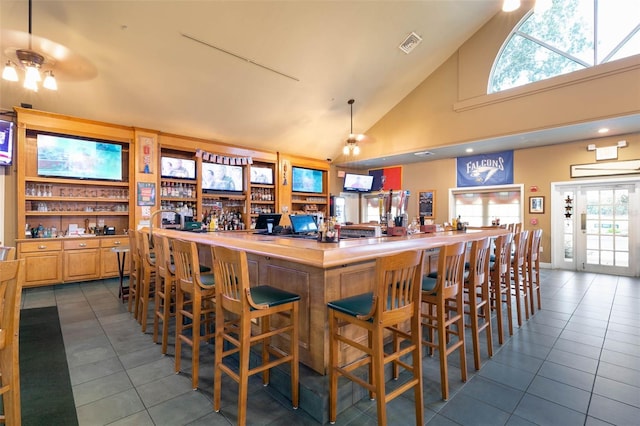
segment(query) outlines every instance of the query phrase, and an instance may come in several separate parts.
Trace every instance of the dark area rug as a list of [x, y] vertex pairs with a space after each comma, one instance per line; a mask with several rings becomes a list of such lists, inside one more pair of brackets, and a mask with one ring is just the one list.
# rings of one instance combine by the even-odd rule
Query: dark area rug
[[63, 425], [67, 426], [78, 425], [77, 417], [62, 334], [59, 320], [57, 306], [40, 308], [26, 309], [21, 310], [20, 327], [20, 357], [21, 408], [22, 426], [39, 425]]

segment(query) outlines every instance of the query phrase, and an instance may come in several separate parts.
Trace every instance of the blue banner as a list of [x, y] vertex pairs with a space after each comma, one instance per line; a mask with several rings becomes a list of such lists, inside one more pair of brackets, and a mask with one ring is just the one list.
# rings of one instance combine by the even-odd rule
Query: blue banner
[[508, 184], [513, 184], [513, 151], [505, 151], [503, 152], [477, 155], [457, 158], [457, 187], [501, 185]]

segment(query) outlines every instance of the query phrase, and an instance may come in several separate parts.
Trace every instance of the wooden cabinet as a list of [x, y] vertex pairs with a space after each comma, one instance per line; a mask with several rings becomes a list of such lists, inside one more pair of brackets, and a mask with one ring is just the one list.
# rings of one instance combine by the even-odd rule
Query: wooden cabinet
[[63, 241], [63, 281], [70, 281], [91, 280], [100, 278], [100, 240], [93, 238], [87, 237], [85, 238]]
[[36, 241], [23, 242], [17, 244], [18, 254], [19, 258], [25, 259], [26, 273], [24, 286], [28, 287], [42, 285], [56, 284], [62, 281], [62, 273], [63, 269], [62, 260], [62, 241], [59, 240], [39, 239]]
[[249, 198], [248, 202], [249, 206], [250, 229], [255, 228], [256, 219], [260, 213], [278, 213], [277, 202], [278, 198], [276, 185], [277, 179], [275, 171], [275, 164], [264, 162], [254, 162], [249, 169]]
[[[101, 253], [100, 254], [100, 275], [102, 278], [111, 277], [116, 277], [119, 275], [118, 266], [118, 258], [116, 253], [112, 251], [112, 248], [117, 247], [123, 247], [129, 245], [128, 237], [124, 235], [123, 236], [111, 237], [102, 237], [100, 240]], [[124, 267], [124, 273], [125, 275], [129, 273], [130, 256], [126, 256]]]
[[[42, 238], [22, 240], [17, 241], [18, 256], [26, 260], [26, 275], [25, 286], [29, 287], [114, 277], [119, 276], [117, 254], [112, 251], [112, 247], [128, 246], [128, 238], [125, 234], [114, 236], [63, 238]], [[125, 264], [125, 275], [129, 270], [129, 261], [128, 255]]]

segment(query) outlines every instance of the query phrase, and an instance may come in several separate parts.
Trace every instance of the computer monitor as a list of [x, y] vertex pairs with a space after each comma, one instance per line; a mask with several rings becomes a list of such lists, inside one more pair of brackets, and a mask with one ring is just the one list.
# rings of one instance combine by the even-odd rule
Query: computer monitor
[[318, 231], [318, 227], [313, 216], [311, 215], [291, 215], [290, 218], [291, 223], [292, 231], [295, 234], [314, 233]]
[[277, 213], [272, 213], [268, 214], [259, 214], [256, 221], [255, 230], [268, 230], [268, 223], [272, 223], [272, 229], [279, 225], [280, 221], [282, 215]]

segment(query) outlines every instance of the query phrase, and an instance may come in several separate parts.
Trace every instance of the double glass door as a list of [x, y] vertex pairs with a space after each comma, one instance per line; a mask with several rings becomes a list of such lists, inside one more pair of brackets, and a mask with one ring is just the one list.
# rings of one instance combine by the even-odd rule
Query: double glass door
[[[638, 212], [639, 198], [638, 183], [595, 183], [558, 187], [555, 199], [563, 198], [564, 216], [561, 220], [562, 238], [554, 242], [554, 267], [574, 269], [590, 272], [632, 276], [638, 274], [638, 267], [633, 260], [638, 257]], [[554, 228], [558, 229], [558, 222]]]

